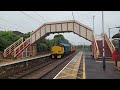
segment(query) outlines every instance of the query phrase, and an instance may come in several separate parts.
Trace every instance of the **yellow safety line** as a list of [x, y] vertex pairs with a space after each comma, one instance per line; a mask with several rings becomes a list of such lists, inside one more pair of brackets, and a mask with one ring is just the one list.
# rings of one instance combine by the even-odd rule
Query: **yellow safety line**
[[61, 72], [70, 76], [75, 76], [75, 74], [66, 73], [65, 71]]
[[67, 67], [65, 68], [67, 69], [75, 71], [79, 71], [78, 70]]
[[82, 79], [82, 77], [78, 77], [77, 75], [77, 78]]
[[58, 77], [55, 79], [63, 79], [61, 78], [66, 77], [70, 75], [65, 75], [63, 76]]
[[76, 77], [76, 75], [74, 74], [70, 74], [65, 72], [61, 72], [67, 75], [62, 76], [58, 76], [57, 79], [59, 78], [68, 77], [69, 76]]
[[83, 56], [83, 75], [82, 79], [86, 79], [85, 67], [85, 56]]

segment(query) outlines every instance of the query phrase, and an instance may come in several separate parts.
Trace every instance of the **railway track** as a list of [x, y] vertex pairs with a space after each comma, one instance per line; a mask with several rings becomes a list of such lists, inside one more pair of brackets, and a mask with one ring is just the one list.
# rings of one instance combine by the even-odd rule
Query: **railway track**
[[49, 64], [44, 67], [39, 69], [33, 73], [30, 74], [22, 78], [23, 79], [42, 79], [45, 75], [49, 74], [49, 73], [60, 65], [64, 62], [69, 59], [73, 56], [75, 55], [72, 54], [68, 56], [67, 56], [63, 59], [57, 60]]
[[52, 79], [65, 67], [72, 59], [78, 52], [79, 51], [76, 52], [66, 60], [63, 62], [61, 62], [63, 63], [59, 65], [50, 72], [42, 77], [40, 78], [43, 79]]
[[52, 62], [52, 59], [51, 61], [49, 56], [45, 56], [47, 57], [43, 57], [38, 59], [38, 58], [34, 60], [28, 61], [30, 62], [26, 61], [25, 60], [24, 65], [22, 61], [22, 65], [20, 64], [22, 67], [23, 68], [17, 68], [16, 66], [19, 66], [17, 65], [16, 64], [14, 69], [14, 67], [12, 67], [11, 71], [10, 69], [8, 73], [6, 70], [6, 73], [0, 75], [0, 79], [19, 79], [17, 78], [31, 71], [37, 69], [35, 68], [41, 67], [50, 62]]
[[6, 78], [9, 79], [41, 79], [56, 68], [57, 67], [58, 67], [63, 63], [71, 58], [76, 54], [74, 53], [71, 54], [67, 56], [62, 59], [57, 60], [57, 59], [46, 60], [48, 61], [42, 64], [43, 65], [38, 65], [34, 67], [32, 67], [26, 70], [24, 70], [21, 72], [8, 77]]
[[35, 66], [21, 72], [14, 75], [8, 77], [8, 79], [20, 79], [26, 76], [27, 75], [31, 74], [32, 73], [33, 73], [39, 69], [44, 67], [53, 62], [55, 61], [51, 61], [50, 59], [50, 61], [43, 63], [45, 64]]

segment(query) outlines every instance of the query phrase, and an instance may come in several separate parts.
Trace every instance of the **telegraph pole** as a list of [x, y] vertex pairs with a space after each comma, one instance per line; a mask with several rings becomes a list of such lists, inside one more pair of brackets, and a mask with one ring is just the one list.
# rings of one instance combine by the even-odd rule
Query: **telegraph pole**
[[103, 69], [105, 72], [106, 67], [105, 56], [105, 51], [104, 38], [104, 19], [103, 10], [102, 12], [102, 27], [103, 39], [103, 44], [102, 42], [103, 48]]
[[109, 28], [108, 30], [109, 36], [109, 40], [110, 38], [110, 29], [112, 28]]
[[93, 16], [93, 36], [94, 34], [94, 17], [96, 16]]

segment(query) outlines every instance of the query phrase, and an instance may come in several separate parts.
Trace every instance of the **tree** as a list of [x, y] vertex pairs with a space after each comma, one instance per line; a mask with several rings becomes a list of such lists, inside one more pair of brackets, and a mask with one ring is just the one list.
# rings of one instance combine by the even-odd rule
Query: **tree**
[[23, 37], [24, 41], [25, 39], [30, 37], [30, 32], [27, 33], [19, 35], [21, 36], [19, 37]]
[[15, 34], [11, 31], [0, 31], [0, 51], [4, 51], [5, 47], [6, 48], [20, 38], [21, 37]]
[[65, 39], [63, 35], [59, 34], [60, 35], [55, 35], [53, 40], [55, 40], [55, 44], [59, 44], [62, 43], [66, 44], [70, 44], [68, 40]]
[[46, 51], [50, 51], [52, 46], [58, 44], [62, 43], [69, 44], [70, 44], [68, 40], [65, 39], [63, 35], [59, 34], [60, 35], [56, 35], [55, 34], [54, 39], [50, 40], [46, 39], [43, 39], [41, 42], [37, 43], [37, 48], [38, 52]]

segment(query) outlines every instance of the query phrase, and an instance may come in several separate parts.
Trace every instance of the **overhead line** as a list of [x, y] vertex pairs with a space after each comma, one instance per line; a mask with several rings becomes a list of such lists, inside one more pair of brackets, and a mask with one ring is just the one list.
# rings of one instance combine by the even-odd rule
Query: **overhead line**
[[0, 28], [10, 30], [12, 29], [6, 28], [0, 27]]
[[40, 17], [46, 21], [48, 20], [45, 19], [37, 13], [34, 11], [33, 12], [35, 13]]
[[38, 22], [42, 24], [41, 22], [40, 22], [36, 19], [25, 13], [21, 11], [20, 12], [29, 17]]
[[20, 25], [12, 22], [10, 21], [8, 21], [2, 18], [0, 18], [2, 20], [9, 23], [12, 23], [12, 25], [15, 25], [23, 27], [23, 26]]
[[13, 28], [5, 25], [0, 24], [2, 26], [4, 26], [8, 28], [15, 29], [17, 30], [17, 28]]

